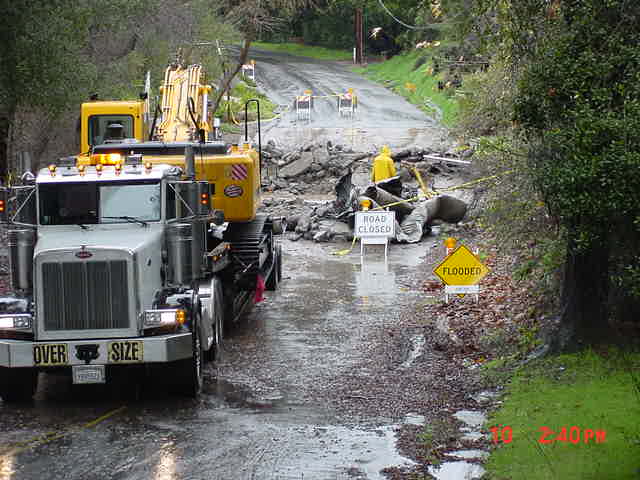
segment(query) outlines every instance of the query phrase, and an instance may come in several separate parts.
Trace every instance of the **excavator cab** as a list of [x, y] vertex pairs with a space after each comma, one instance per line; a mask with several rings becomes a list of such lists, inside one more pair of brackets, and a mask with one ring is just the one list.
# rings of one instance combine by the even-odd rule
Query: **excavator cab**
[[[92, 147], [102, 144], [109, 140], [135, 139], [141, 142], [145, 140], [148, 135], [149, 128], [146, 118], [144, 101], [92, 101], [81, 104], [81, 136], [80, 141], [81, 155], [88, 155]], [[115, 131], [112, 125], [120, 125], [121, 127], [117, 137], [114, 137]]]

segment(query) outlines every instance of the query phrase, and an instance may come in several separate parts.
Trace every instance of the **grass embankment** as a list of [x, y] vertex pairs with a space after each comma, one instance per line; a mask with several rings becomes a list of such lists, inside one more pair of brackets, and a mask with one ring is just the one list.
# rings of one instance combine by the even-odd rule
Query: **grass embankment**
[[[640, 354], [626, 354], [615, 350], [594, 352], [590, 351], [547, 358], [519, 370], [512, 379], [501, 407], [490, 416], [487, 427], [512, 427], [512, 440], [508, 443], [500, 443], [487, 462], [488, 478], [492, 480], [581, 479], [637, 479], [640, 465]], [[604, 441], [598, 442], [598, 431], [605, 432]], [[540, 427], [546, 427], [555, 433], [543, 434]]]
[[341, 50], [327, 49], [329, 48], [305, 45], [296, 43], [278, 43], [256, 42], [252, 42], [251, 46], [264, 50], [281, 52], [298, 56], [303, 56], [323, 60], [352, 60], [353, 56], [352, 52]]
[[389, 60], [379, 63], [371, 64], [363, 68], [357, 67], [353, 70], [370, 79], [390, 87], [394, 92], [403, 96], [410, 102], [418, 106], [429, 115], [441, 121], [447, 126], [451, 126], [455, 124], [458, 111], [458, 105], [455, 88], [438, 89], [438, 81], [445, 82], [444, 73], [433, 74], [434, 54], [432, 50], [421, 49], [397, 55]]
[[[260, 106], [260, 117], [262, 121], [270, 120], [276, 115], [275, 111], [278, 106], [269, 100], [267, 96], [258, 90], [254, 82], [249, 79], [241, 79], [232, 88], [230, 94], [230, 102], [225, 95], [216, 112], [216, 116], [223, 119], [222, 129], [224, 133], [239, 133], [244, 121], [244, 115], [245, 103], [251, 99], [258, 99]], [[255, 102], [251, 102], [248, 106], [247, 111], [248, 121], [254, 121], [257, 119], [257, 110]]]

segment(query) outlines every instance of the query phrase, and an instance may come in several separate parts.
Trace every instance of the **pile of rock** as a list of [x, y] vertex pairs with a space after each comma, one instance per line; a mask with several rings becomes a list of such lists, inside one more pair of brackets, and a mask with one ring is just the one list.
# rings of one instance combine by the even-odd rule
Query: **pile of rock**
[[315, 193], [325, 193], [332, 191], [335, 181], [352, 167], [355, 162], [368, 158], [372, 154], [363, 152], [356, 152], [341, 145], [332, 145], [330, 141], [325, 144], [310, 144], [293, 151], [285, 152], [278, 148], [273, 141], [269, 141], [263, 148], [263, 160], [266, 164], [266, 176], [263, 180], [263, 186], [268, 190], [289, 190], [292, 194]]
[[[408, 149], [392, 154], [393, 159], [403, 162], [399, 169], [399, 176], [392, 179], [392, 183], [373, 185], [369, 183], [369, 160], [375, 153], [356, 152], [341, 145], [323, 144], [310, 144], [294, 151], [284, 152], [271, 141], [263, 149], [263, 160], [267, 166], [263, 182], [266, 191], [274, 192], [263, 200], [262, 211], [274, 217], [284, 217], [289, 238], [295, 241], [302, 238], [319, 242], [335, 239], [351, 240], [355, 212], [360, 209], [359, 201], [366, 197], [373, 202], [373, 208], [381, 205], [394, 204], [397, 221], [395, 241], [409, 243], [418, 242], [435, 222], [457, 223], [465, 216], [467, 207], [463, 201], [444, 195], [425, 201], [401, 202], [418, 196], [418, 186], [414, 177], [413, 167], [431, 174], [450, 174], [464, 164], [446, 161], [450, 159], [460, 160], [455, 151], [441, 152], [425, 149]], [[336, 193], [335, 200], [320, 200], [302, 199], [301, 194], [330, 193]], [[359, 173], [353, 175], [366, 185], [352, 185], [352, 173], [354, 169]]]

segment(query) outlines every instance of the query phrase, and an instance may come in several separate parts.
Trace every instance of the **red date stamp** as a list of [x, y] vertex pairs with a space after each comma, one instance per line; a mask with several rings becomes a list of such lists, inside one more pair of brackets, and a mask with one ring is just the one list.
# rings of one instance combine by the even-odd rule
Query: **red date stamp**
[[[541, 433], [538, 439], [538, 443], [543, 444], [551, 444], [560, 442], [576, 444], [583, 443], [587, 444], [592, 443], [604, 443], [606, 439], [606, 431], [602, 430], [587, 428], [582, 429], [577, 426], [563, 427], [557, 432], [546, 426], [542, 426], [537, 430]], [[509, 426], [495, 426], [490, 428], [492, 435], [492, 440], [494, 444], [503, 443], [507, 444], [513, 442], [513, 429]]]

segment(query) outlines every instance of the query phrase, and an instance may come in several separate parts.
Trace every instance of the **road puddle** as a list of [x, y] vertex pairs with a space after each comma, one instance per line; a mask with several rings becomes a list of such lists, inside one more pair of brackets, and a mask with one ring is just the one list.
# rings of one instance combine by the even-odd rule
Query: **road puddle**
[[479, 465], [462, 461], [460, 462], [444, 462], [438, 467], [429, 467], [428, 472], [438, 480], [468, 480], [479, 479], [486, 471]]
[[388, 262], [370, 261], [363, 261], [359, 272], [356, 277], [356, 296], [363, 297], [394, 295], [398, 294], [398, 287], [396, 283], [396, 277], [395, 272], [390, 269]]
[[[433, 466], [429, 467], [428, 472], [438, 480], [479, 479], [485, 472], [484, 468], [479, 464], [469, 462], [475, 460], [479, 461], [484, 459], [488, 456], [488, 452], [482, 450], [474, 449], [472, 450], [461, 450], [449, 452], [446, 455], [456, 460], [456, 461], [443, 462], [439, 467]], [[479, 431], [482, 427], [486, 420], [486, 416], [480, 411], [462, 410], [453, 414], [454, 417], [465, 424], [459, 429], [464, 433], [461, 440], [478, 441], [482, 439], [486, 436]]]
[[397, 426], [384, 426], [372, 431], [329, 426], [314, 428], [316, 442], [325, 450], [318, 455], [304, 456], [301, 464], [306, 466], [301, 471], [305, 472], [304, 478], [346, 479], [351, 478], [386, 479], [380, 471], [391, 466], [400, 466], [411, 467], [414, 462], [400, 455], [395, 448]]

